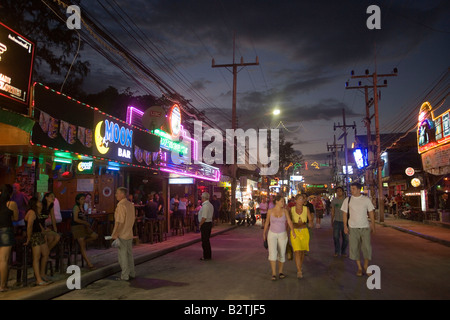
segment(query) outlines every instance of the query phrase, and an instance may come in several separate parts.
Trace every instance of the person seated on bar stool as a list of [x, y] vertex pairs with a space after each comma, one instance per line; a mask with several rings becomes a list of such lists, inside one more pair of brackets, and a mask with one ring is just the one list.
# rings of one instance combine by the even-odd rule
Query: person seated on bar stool
[[[145, 205], [144, 212], [145, 213], [144, 220], [144, 225], [147, 226], [147, 221], [157, 221], [158, 205], [155, 201], [153, 197], [149, 195], [149, 198], [147, 204]], [[147, 229], [146, 232], [148, 231]]]
[[235, 218], [237, 221], [237, 225], [242, 225], [245, 223], [246, 215], [246, 211], [243, 209], [242, 204], [240, 201], [237, 201], [236, 204], [238, 212], [235, 217]]

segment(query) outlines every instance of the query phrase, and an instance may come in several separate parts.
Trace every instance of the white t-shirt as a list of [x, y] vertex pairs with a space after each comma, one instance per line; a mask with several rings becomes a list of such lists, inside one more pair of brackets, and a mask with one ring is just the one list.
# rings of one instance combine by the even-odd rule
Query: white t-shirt
[[[367, 196], [361, 195], [357, 197], [351, 195], [350, 206], [350, 217], [348, 221], [349, 228], [369, 228], [368, 212], [375, 210], [375, 209], [370, 199]], [[341, 208], [342, 212], [348, 212], [348, 204], [349, 198], [347, 197], [344, 201]]]

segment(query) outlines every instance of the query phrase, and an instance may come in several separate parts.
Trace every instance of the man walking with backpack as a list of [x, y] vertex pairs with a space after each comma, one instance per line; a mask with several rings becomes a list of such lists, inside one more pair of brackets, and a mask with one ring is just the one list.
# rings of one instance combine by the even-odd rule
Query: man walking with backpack
[[[343, 211], [344, 233], [349, 235], [350, 259], [355, 260], [358, 268], [356, 276], [362, 276], [366, 271], [368, 267], [368, 264], [372, 257], [371, 237], [371, 233], [375, 232], [374, 207], [371, 201], [368, 197], [361, 194], [361, 184], [355, 182], [351, 184], [351, 196], [344, 200], [341, 209]], [[361, 249], [363, 253], [364, 267], [361, 266], [360, 255]], [[370, 219], [369, 223], [368, 214]]]

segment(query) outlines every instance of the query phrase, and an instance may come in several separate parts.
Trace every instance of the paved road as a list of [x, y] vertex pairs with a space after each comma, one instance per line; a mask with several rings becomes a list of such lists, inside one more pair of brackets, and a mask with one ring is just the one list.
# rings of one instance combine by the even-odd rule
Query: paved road
[[380, 267], [381, 273], [381, 289], [369, 290], [366, 285], [367, 277], [355, 277], [356, 270], [354, 262], [346, 258], [333, 258], [333, 245], [329, 217], [325, 217], [322, 229], [312, 229], [311, 250], [305, 260], [304, 268], [304, 278], [299, 281], [296, 277], [296, 270], [294, 261], [287, 261], [285, 268], [286, 278], [282, 280], [270, 281], [270, 268], [267, 258], [267, 251], [262, 245], [262, 231], [260, 227], [240, 227], [212, 238], [213, 260], [206, 262], [199, 261], [202, 251], [199, 243], [136, 266], [137, 278], [129, 282], [114, 281], [115, 276], [100, 280], [80, 290], [75, 290], [56, 299], [64, 300], [86, 299], [91, 300], [139, 300], [143, 299], [166, 300], [175, 299], [198, 300], [238, 300], [342, 299], [346, 300], [353, 299], [450, 299], [450, 247], [404, 233], [391, 228], [378, 225], [376, 233], [373, 237], [373, 259], [371, 263]]

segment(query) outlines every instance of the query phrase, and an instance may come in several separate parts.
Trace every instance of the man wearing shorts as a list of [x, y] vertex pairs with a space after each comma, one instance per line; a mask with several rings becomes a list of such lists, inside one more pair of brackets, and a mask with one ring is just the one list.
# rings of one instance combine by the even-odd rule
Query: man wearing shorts
[[[371, 233], [375, 232], [374, 207], [370, 199], [360, 193], [361, 188], [361, 184], [357, 183], [351, 183], [351, 197], [348, 197], [343, 203], [341, 209], [343, 211], [344, 233], [349, 235], [350, 259], [355, 260], [358, 268], [356, 276], [362, 276], [367, 269], [369, 260], [372, 258]], [[362, 268], [360, 260], [360, 252], [362, 249], [364, 260], [364, 269]], [[369, 214], [370, 224], [368, 217]]]

